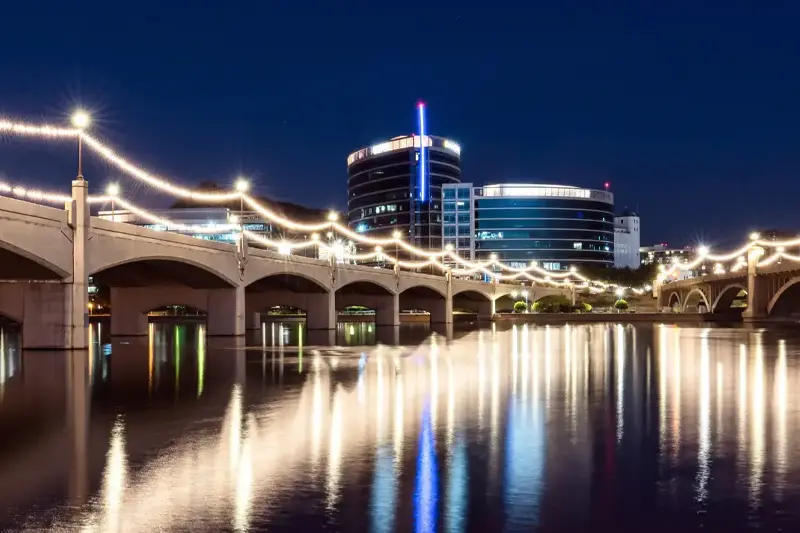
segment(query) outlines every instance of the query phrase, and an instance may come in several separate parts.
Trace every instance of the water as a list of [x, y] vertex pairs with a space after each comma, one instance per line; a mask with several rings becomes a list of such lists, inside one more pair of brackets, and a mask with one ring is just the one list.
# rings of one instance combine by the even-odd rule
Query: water
[[[499, 328], [433, 336], [423, 327], [400, 330], [400, 340], [411, 345], [315, 349], [301, 324], [269, 325], [248, 339], [246, 351], [232, 339], [206, 338], [202, 324], [152, 324], [149, 338], [107, 341], [102, 326], [92, 326], [97, 341], [89, 354], [20, 352], [17, 333], [3, 329], [0, 339], [0, 530], [108, 532], [195, 531], [421, 531], [796, 531], [800, 525], [800, 370], [800, 336], [789, 331], [604, 325]], [[370, 344], [385, 334], [370, 325], [342, 325], [338, 343]]]

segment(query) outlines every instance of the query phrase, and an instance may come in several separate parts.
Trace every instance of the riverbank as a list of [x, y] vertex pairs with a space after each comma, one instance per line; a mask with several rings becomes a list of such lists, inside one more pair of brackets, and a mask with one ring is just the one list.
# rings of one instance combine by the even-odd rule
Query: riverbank
[[737, 319], [726, 315], [690, 313], [664, 313], [652, 312], [650, 313], [542, 313], [496, 314], [494, 318], [495, 322], [544, 324], [614, 322], [633, 323], [672, 323], [689, 324], [712, 323], [741, 323], [741, 318]]

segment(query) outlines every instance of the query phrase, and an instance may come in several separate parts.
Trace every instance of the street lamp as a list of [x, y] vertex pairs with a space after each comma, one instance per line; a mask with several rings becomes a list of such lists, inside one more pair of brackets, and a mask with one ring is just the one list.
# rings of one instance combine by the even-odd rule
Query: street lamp
[[332, 222], [336, 222], [338, 219], [338, 215], [336, 212], [332, 211], [328, 213], [328, 221]]
[[82, 136], [83, 132], [89, 125], [91, 121], [90, 115], [86, 112], [84, 110], [78, 109], [73, 114], [71, 118], [72, 125], [79, 130], [78, 137], [78, 173], [77, 177], [79, 180], [83, 180], [82, 167]]
[[249, 189], [249, 182], [244, 177], [239, 177], [235, 183], [235, 187], [236, 191], [240, 193], [239, 195], [240, 199], [240, 210], [239, 215], [243, 220], [243, 199], [244, 195]]
[[395, 259], [399, 261], [399, 241], [401, 236], [401, 232], [399, 230], [395, 230], [392, 232], [392, 236], [395, 241]]
[[109, 184], [107, 188], [107, 193], [111, 198], [112, 222], [115, 222], [115, 199], [119, 194], [119, 186], [116, 184]]
[[525, 312], [527, 313], [529, 309], [528, 302], [528, 291], [525, 289], [524, 288], [521, 292], [521, 294], [524, 298], [526, 307], [526, 311]]

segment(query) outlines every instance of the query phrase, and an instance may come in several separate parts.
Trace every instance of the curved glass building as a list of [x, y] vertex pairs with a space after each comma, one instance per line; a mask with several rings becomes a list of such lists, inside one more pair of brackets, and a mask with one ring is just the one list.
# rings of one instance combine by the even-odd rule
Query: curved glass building
[[471, 184], [445, 186], [443, 220], [444, 246], [451, 245], [463, 257], [478, 260], [488, 260], [494, 253], [501, 262], [520, 269], [535, 261], [545, 269], [557, 271], [588, 264], [611, 267], [614, 263], [614, 211], [613, 194], [607, 191], [556, 185], [524, 184], [501, 184], [472, 188]]
[[460, 182], [460, 145], [448, 139], [426, 135], [411, 135], [392, 139], [354, 152], [347, 158], [348, 172], [348, 224], [352, 230], [374, 237], [391, 236], [394, 231], [399, 231], [402, 237], [420, 248], [442, 249], [442, 185]]

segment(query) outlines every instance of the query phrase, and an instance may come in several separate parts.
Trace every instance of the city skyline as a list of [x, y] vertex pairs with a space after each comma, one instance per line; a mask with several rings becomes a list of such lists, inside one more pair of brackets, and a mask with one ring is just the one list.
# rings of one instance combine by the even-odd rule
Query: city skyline
[[[691, 8], [691, 22], [678, 20], [679, 10], [584, 10], [569, 17], [566, 9], [502, 9], [487, 13], [468, 4], [458, 10], [430, 10], [425, 17], [379, 9], [305, 12], [287, 8], [253, 8], [273, 31], [261, 46], [248, 32], [214, 54], [211, 48], [248, 21], [239, 16], [220, 21], [219, 37], [201, 31], [213, 18], [210, 12], [189, 13], [181, 25], [170, 11], [148, 26], [156, 38], [132, 48], [124, 39], [144, 27], [144, 15], [126, 14], [124, 27], [93, 26], [98, 14], [79, 8], [59, 23], [45, 21], [38, 47], [27, 47], [3, 68], [5, 78], [20, 81], [5, 88], [2, 113], [16, 118], [58, 120], [78, 105], [89, 107], [95, 119], [93, 131], [150, 168], [188, 185], [210, 180], [231, 186], [237, 174], [250, 175], [259, 194], [322, 208], [345, 206], [347, 155], [360, 147], [415, 130], [414, 104], [420, 99], [429, 103], [429, 132], [457, 140], [463, 148], [463, 181], [481, 183], [523, 181], [598, 187], [610, 180], [618, 211], [629, 206], [642, 214], [642, 243], [666, 242], [676, 245], [736, 242], [751, 229], [775, 227], [794, 231], [793, 184], [788, 181], [799, 161], [789, 150], [797, 135], [790, 125], [800, 109], [790, 96], [797, 81], [781, 58], [796, 48], [781, 26], [794, 10]], [[75, 163], [70, 146], [29, 146], [11, 138], [0, 145], [0, 174], [9, 181], [65, 189]], [[380, 40], [365, 48], [363, 36], [375, 33], [382, 23], [387, 42], [411, 25], [425, 36], [438, 32], [448, 46], [431, 46], [426, 54], [405, 54]], [[90, 158], [85, 173], [95, 191], [123, 177]], [[15, 21], [4, 38], [19, 40], [36, 16], [28, 6], [11, 7]], [[421, 72], [392, 84], [365, 85], [388, 65]], [[173, 61], [193, 48], [211, 59], [199, 69]], [[141, 203], [154, 202], [156, 196], [128, 181], [127, 193]], [[690, 54], [700, 38], [715, 42], [712, 70], [710, 52]], [[591, 27], [603, 38], [598, 46], [608, 57], [590, 48]], [[352, 80], [341, 88], [335, 83], [345, 71]], [[638, 24], [651, 32], [647, 38], [630, 29]], [[743, 186], [756, 182], [761, 185], [742, 197]], [[519, 68], [519, 57], [530, 57], [531, 68]], [[659, 61], [645, 61], [646, 54], [660, 51]], [[766, 89], [758, 80], [779, 81]], [[256, 66], [268, 56], [270, 68]], [[737, 39], [740, 30], [754, 39]], [[770, 194], [778, 186], [785, 194]]]

